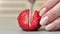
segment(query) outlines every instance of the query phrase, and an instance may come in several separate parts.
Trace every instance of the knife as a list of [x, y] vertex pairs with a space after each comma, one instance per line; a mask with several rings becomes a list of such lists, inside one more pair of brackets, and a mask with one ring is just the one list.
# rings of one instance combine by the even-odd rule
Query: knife
[[30, 15], [29, 18], [30, 16], [29, 21], [31, 22], [33, 14], [34, 14], [33, 8], [36, 0], [29, 0], [29, 1], [31, 5], [30, 11]]

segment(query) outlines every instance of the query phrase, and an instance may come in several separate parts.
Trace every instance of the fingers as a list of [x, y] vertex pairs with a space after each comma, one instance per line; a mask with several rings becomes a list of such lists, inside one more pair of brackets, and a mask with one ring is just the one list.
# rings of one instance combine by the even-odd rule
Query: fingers
[[49, 11], [44, 15], [42, 16], [42, 20], [40, 22], [41, 25], [45, 25], [48, 24], [58, 17], [60, 16], [60, 1], [56, 6]]
[[44, 28], [47, 30], [55, 30], [60, 29], [60, 18], [57, 19], [50, 24], [49, 24]]
[[41, 11], [40, 11], [39, 15], [42, 16], [50, 9], [60, 1], [60, 0], [47, 0], [47, 2], [41, 7]]

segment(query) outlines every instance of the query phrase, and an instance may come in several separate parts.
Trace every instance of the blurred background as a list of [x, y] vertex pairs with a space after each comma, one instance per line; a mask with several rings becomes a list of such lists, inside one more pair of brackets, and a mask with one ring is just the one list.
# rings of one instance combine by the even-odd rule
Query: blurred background
[[[26, 9], [30, 8], [30, 2], [29, 4], [28, 0], [0, 0], [0, 17], [16, 17], [20, 11]], [[44, 2], [44, 0], [36, 0], [36, 2], [34, 6], [35, 6], [34, 9], [38, 9], [36, 10], [40, 9], [40, 7]]]
[[[28, 0], [0, 0], [0, 34], [25, 34], [25, 32], [20, 29], [20, 27], [18, 26], [17, 18], [20, 12], [25, 9], [30, 9], [30, 3], [28, 2]], [[36, 0], [36, 3], [35, 2], [34, 9], [33, 10], [39, 10], [42, 4], [45, 2], [45, 0]], [[34, 34], [39, 33], [40, 34], [41, 32], [38, 31], [38, 32], [36, 32], [36, 33], [34, 32]], [[29, 33], [33, 33], [33, 32], [29, 32]], [[44, 31], [45, 32], [45, 31]], [[43, 33], [43, 32], [42, 33]], [[28, 34], [28, 33], [27, 34]]]

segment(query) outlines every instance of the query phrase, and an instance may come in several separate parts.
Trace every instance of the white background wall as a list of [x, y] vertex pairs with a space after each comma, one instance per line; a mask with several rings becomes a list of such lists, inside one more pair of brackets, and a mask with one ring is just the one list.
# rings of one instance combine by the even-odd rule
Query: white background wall
[[[30, 5], [28, 1], [26, 0], [0, 0], [0, 17], [16, 17], [20, 11], [26, 9], [26, 8], [30, 8]], [[45, 1], [41, 0], [37, 0], [35, 5], [34, 9], [39, 9], [41, 8], [37, 8], [40, 7], [40, 5]], [[40, 3], [40, 1], [41, 1], [41, 2]]]

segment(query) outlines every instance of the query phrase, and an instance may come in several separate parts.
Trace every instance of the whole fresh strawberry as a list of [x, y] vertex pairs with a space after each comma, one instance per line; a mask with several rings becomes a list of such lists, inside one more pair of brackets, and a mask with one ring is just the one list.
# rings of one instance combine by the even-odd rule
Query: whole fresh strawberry
[[18, 23], [21, 28], [26, 31], [33, 31], [38, 30], [41, 26], [39, 23], [41, 19], [41, 16], [39, 16], [39, 12], [37, 11], [35, 11], [33, 17], [32, 15], [32, 19], [29, 23], [30, 18], [29, 20], [30, 15], [29, 17], [30, 12], [29, 14], [30, 10], [28, 9], [27, 9], [23, 11], [19, 14], [18, 19]]

